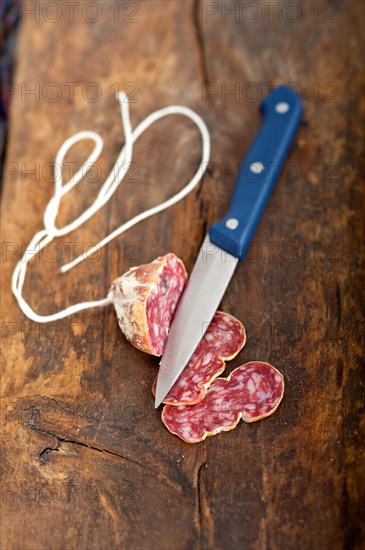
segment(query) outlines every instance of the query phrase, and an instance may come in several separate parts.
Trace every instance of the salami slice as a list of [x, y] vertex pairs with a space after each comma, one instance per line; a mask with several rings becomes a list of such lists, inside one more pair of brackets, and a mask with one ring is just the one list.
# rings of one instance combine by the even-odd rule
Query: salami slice
[[120, 328], [130, 343], [139, 349], [147, 353], [158, 356], [162, 354], [173, 316], [187, 280], [187, 272], [182, 261], [172, 253], [158, 258], [151, 263], [132, 268], [113, 282], [109, 294], [112, 298], [117, 315]]
[[[233, 359], [243, 347], [246, 341], [246, 335], [244, 327], [241, 322], [234, 317], [226, 313], [220, 312], [216, 312], [205, 334], [185, 369], [173, 387], [165, 398], [164, 403], [176, 406], [179, 405], [193, 405], [202, 401], [207, 393], [207, 390], [213, 380], [223, 372], [226, 366], [225, 361]], [[153, 386], [153, 393], [155, 395], [156, 379]]]
[[162, 413], [162, 420], [169, 431], [177, 435], [186, 442], [191, 443], [202, 441], [208, 436], [214, 435], [220, 432], [234, 429], [242, 417], [245, 422], [254, 422], [271, 415], [277, 408], [283, 396], [284, 388], [284, 382], [282, 374], [269, 364], [264, 362], [254, 361], [245, 364], [235, 369], [228, 378], [217, 378], [208, 389], [206, 397], [199, 404], [191, 406], [165, 406]]

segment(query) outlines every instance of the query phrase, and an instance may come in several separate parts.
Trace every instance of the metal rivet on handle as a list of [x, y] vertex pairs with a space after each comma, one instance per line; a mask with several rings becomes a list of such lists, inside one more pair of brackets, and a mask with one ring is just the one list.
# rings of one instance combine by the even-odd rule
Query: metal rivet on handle
[[275, 107], [276, 112], [280, 114], [284, 114], [288, 112], [290, 108], [289, 104], [286, 102], [279, 102]]
[[232, 230], [236, 229], [238, 227], [239, 223], [239, 221], [235, 218], [231, 218], [227, 220], [225, 226], [226, 224], [226, 227]]
[[259, 174], [264, 170], [264, 166], [262, 162], [255, 162], [251, 164], [249, 168], [250, 168], [251, 172], [256, 173], [254, 174]]

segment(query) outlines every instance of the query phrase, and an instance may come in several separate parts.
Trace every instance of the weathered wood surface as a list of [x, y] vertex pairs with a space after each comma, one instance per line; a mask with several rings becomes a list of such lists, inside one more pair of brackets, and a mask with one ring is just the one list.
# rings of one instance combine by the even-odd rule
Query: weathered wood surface
[[[60, 2], [62, 18], [53, 24], [54, 12], [25, 16], [20, 38], [8, 157], [3, 191], [3, 230], [2, 327], [3, 358], [2, 383], [3, 480], [1, 549], [11, 550], [119, 548], [146, 550], [225, 549], [336, 549], [360, 547], [364, 492], [364, 457], [360, 447], [363, 394], [361, 375], [362, 172], [362, 33], [363, 5], [360, 1], [294, 3], [301, 10], [300, 18], [283, 0], [276, 8], [257, 2], [260, 20], [246, 3], [151, 1], [119, 3], [119, 23], [112, 2], [98, 2], [102, 15], [94, 24], [92, 7], [83, 17], [75, 6], [75, 22], [69, 22], [68, 9]], [[199, 135], [191, 123], [179, 118], [162, 121], [144, 135], [135, 148], [136, 171], [118, 191], [111, 202], [86, 225], [62, 240], [30, 268], [24, 292], [37, 312], [50, 313], [80, 300], [104, 297], [111, 280], [129, 267], [173, 250], [191, 268], [206, 227], [226, 211], [237, 166], [259, 126], [258, 104], [272, 82], [290, 81], [300, 87], [306, 115], [285, 171], [274, 193], [247, 258], [239, 267], [221, 307], [241, 319], [248, 329], [248, 344], [226, 371], [251, 359], [270, 361], [286, 375], [285, 400], [272, 418], [190, 446], [167, 432], [153, 406], [151, 387], [158, 361], [132, 348], [119, 331], [113, 309], [90, 311], [50, 325], [33, 324], [21, 314], [9, 289], [11, 274], [22, 247], [41, 226], [42, 213], [53, 191], [48, 167], [64, 139], [78, 130], [93, 129], [101, 133], [106, 143], [99, 167], [105, 176], [123, 142], [118, 106], [114, 99], [115, 82], [136, 91], [131, 116], [133, 126], [154, 109], [178, 102], [194, 108], [205, 118], [212, 134], [212, 167], [196, 192], [168, 211], [132, 229], [93, 263], [87, 261], [66, 275], [59, 275], [58, 267], [68, 259], [71, 241], [79, 254], [86, 243], [95, 242], [132, 215], [174, 193], [196, 169], [200, 154]], [[83, 183], [63, 204], [59, 225], [82, 211], [94, 195], [102, 178]], [[82, 163], [89, 149], [79, 145], [69, 159]], [[103, 92], [97, 102], [89, 102], [96, 88], [86, 86], [95, 81]], [[58, 82], [62, 96], [53, 103], [54, 92], [48, 84]], [[40, 96], [25, 95], [25, 87], [39, 86]], [[37, 163], [37, 173], [23, 175]], [[64, 256], [51, 262], [58, 249]], [[224, 93], [235, 87], [237, 95]]]

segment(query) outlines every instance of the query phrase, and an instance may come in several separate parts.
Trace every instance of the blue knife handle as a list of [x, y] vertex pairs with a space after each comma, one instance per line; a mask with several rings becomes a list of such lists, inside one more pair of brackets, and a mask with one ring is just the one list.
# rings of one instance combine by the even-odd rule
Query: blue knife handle
[[260, 109], [265, 118], [264, 122], [239, 170], [229, 211], [223, 220], [210, 227], [209, 232], [210, 241], [232, 255], [241, 260], [245, 255], [274, 186], [280, 174], [301, 120], [302, 114], [302, 103], [300, 97], [289, 87], [282, 85], [273, 90], [260, 105]]

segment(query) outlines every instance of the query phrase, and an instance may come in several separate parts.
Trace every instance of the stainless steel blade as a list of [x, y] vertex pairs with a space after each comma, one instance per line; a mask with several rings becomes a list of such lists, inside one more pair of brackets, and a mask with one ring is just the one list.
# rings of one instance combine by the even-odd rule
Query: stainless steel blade
[[211, 243], [208, 234], [203, 242], [195, 265], [174, 317], [170, 330], [160, 365], [156, 387], [155, 408], [159, 406], [184, 369], [208, 327], [211, 320], [223, 296], [236, 267], [238, 260], [215, 245]]

